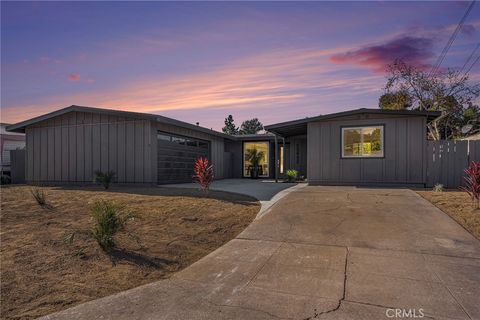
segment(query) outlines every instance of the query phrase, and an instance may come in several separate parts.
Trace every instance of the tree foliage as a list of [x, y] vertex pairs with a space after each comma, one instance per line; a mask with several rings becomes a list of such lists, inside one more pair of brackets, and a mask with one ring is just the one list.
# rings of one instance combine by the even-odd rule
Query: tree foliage
[[408, 93], [401, 91], [397, 92], [388, 92], [382, 95], [379, 100], [379, 106], [381, 109], [394, 110], [404, 110], [410, 108], [412, 105], [412, 100]]
[[228, 116], [224, 121], [225, 126], [222, 129], [223, 132], [230, 135], [234, 135], [238, 134], [239, 128], [235, 126], [234, 120], [232, 115], [228, 115]]
[[479, 107], [475, 103], [480, 94], [480, 83], [470, 83], [468, 75], [452, 69], [440, 70], [433, 75], [428, 72], [398, 60], [388, 67], [388, 76], [385, 88], [385, 94], [380, 97], [379, 106], [384, 109], [410, 109], [424, 111], [441, 111], [441, 116], [428, 124], [428, 135], [433, 140], [458, 138], [462, 136], [461, 128], [466, 124], [472, 124], [474, 128], [469, 134], [479, 130], [480, 126], [478, 119]]
[[263, 130], [263, 124], [257, 119], [259, 118], [254, 118], [249, 120], [245, 120], [241, 125], [239, 132], [239, 134], [255, 134]]

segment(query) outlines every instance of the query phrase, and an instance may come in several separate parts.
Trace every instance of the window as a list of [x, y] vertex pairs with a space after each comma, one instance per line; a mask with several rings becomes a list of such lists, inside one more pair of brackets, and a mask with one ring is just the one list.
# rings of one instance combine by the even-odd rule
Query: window
[[358, 127], [342, 128], [342, 157], [346, 158], [365, 157], [384, 157], [384, 126], [369, 126], [367, 127]]
[[244, 177], [250, 177], [253, 169], [253, 165], [249, 159], [249, 155], [256, 151], [257, 154], [260, 154], [259, 158], [258, 167], [258, 177], [269, 177], [269, 142], [245, 142], [244, 145], [243, 155], [244, 159], [244, 171], [243, 173]]
[[158, 139], [164, 141], [171, 141], [171, 136], [165, 134], [159, 133], [158, 132], [157, 137]]
[[196, 148], [209, 149], [209, 142], [207, 141], [193, 138], [189, 138], [178, 135], [172, 134], [166, 132], [158, 131], [157, 134], [157, 138], [159, 142], [169, 142], [174, 143], [185, 146], [192, 147]]

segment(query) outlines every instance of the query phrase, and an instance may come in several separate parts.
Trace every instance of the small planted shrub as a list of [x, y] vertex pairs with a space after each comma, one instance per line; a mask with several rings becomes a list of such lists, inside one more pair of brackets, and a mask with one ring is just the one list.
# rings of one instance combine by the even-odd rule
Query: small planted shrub
[[109, 252], [115, 247], [114, 237], [116, 233], [124, 229], [125, 226], [128, 221], [133, 218], [132, 213], [126, 211], [125, 207], [108, 200], [96, 200], [91, 208], [91, 214], [94, 221], [94, 227], [91, 233], [97, 242], [104, 251]]
[[299, 171], [292, 169], [290, 169], [286, 171], [286, 175], [288, 183], [289, 182], [295, 182], [297, 178], [298, 172]]
[[110, 171], [104, 173], [104, 172], [97, 170], [99, 171], [95, 171], [95, 175], [94, 180], [95, 183], [100, 183], [105, 189], [109, 189], [111, 183], [115, 177], [115, 172], [110, 170]]
[[472, 200], [476, 209], [478, 209], [480, 204], [480, 162], [472, 161], [467, 169], [464, 170], [466, 175], [464, 178], [464, 186], [460, 187], [460, 189], [468, 193]]
[[4, 185], [9, 184], [11, 183], [11, 179], [10, 176], [6, 175], [3, 175], [3, 173], [0, 177], [0, 185]]
[[46, 206], [47, 203], [46, 198], [46, 192], [41, 188], [36, 187], [29, 190], [36, 201], [40, 206]]
[[194, 167], [194, 171], [193, 180], [198, 183], [201, 187], [202, 191], [208, 195], [209, 187], [214, 178], [213, 165], [210, 164], [208, 159], [200, 157], [196, 161]]
[[438, 183], [433, 187], [433, 191], [436, 192], [442, 192], [444, 191], [444, 187], [443, 184]]

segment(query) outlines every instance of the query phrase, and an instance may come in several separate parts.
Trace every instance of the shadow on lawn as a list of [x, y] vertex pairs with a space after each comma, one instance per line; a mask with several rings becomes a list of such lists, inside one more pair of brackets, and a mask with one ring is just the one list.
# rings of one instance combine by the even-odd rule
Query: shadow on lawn
[[167, 266], [179, 265], [177, 261], [159, 258], [155, 257], [151, 257], [137, 253], [136, 252], [124, 249], [114, 249], [108, 253], [110, 259], [114, 265], [121, 262], [126, 262], [134, 264], [138, 266], [156, 268], [161, 268]]
[[[132, 194], [151, 196], [181, 197], [202, 198], [218, 200], [229, 202], [236, 204], [248, 205], [258, 205], [258, 200], [252, 197], [246, 195], [224, 191], [210, 190], [207, 196], [199, 189], [189, 188], [169, 188], [158, 186], [151, 187], [145, 186], [131, 187], [133, 186], [112, 185], [109, 189], [106, 190], [99, 186], [94, 185], [74, 186], [51, 185], [50, 187], [60, 190], [69, 190], [74, 191], [76, 190], [90, 192], [105, 192], [109, 193]], [[50, 185], [45, 185], [43, 186], [47, 187]]]

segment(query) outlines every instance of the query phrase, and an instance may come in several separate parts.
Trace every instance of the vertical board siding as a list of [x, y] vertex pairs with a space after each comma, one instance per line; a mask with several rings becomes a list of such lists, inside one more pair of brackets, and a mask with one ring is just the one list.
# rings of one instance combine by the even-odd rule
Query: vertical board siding
[[134, 150], [135, 160], [134, 158], [135, 182], [139, 182], [143, 181], [144, 156], [143, 150], [144, 146], [144, 141], [143, 122], [135, 122], [134, 144], [135, 144]]
[[26, 181], [32, 183], [92, 183], [95, 170], [112, 170], [116, 172], [118, 182], [127, 183], [149, 183], [153, 181], [152, 164], [151, 122], [146, 120], [127, 119], [114, 116], [101, 115], [97, 113], [71, 112], [26, 128], [26, 154]]
[[[396, 117], [376, 118], [358, 117], [354, 119], [338, 119], [329, 121], [313, 122], [309, 123], [307, 139], [308, 143], [308, 168], [307, 177], [312, 184], [420, 184], [425, 184], [424, 163], [425, 148], [424, 121], [423, 117]], [[341, 158], [341, 138], [342, 127], [355, 126], [372, 126], [375, 125], [384, 125], [384, 158]]]
[[86, 127], [83, 125], [84, 121], [84, 113], [77, 113], [77, 120], [75, 128], [76, 142], [76, 181], [85, 181], [85, 136], [84, 132]]
[[126, 169], [125, 167], [126, 173], [126, 181], [135, 181], [135, 153], [135, 136], [134, 138], [135, 131], [135, 127], [133, 122], [126, 122], [126, 137], [125, 141], [126, 141], [125, 149], [126, 157], [125, 155], [126, 163], [125, 161]]
[[47, 179], [51, 181], [55, 181], [55, 169], [56, 171], [55, 164], [55, 149], [56, 145], [55, 134], [55, 129], [52, 127], [48, 127], [47, 130], [47, 140], [48, 138], [47, 155], [48, 159], [47, 160]]
[[125, 121], [120, 121], [117, 125], [117, 135], [118, 133], [117, 142], [117, 156], [116, 154], [118, 164], [117, 173], [118, 182], [123, 183], [127, 182], [126, 173], [126, 125]]
[[476, 140], [471, 140], [449, 141], [442, 140], [438, 141], [427, 141], [426, 169], [427, 187], [432, 187], [437, 184], [441, 184], [446, 188], [452, 189], [457, 188], [463, 185], [464, 171], [469, 165], [470, 161], [480, 161], [480, 155], [478, 151], [480, 148], [480, 141]]

